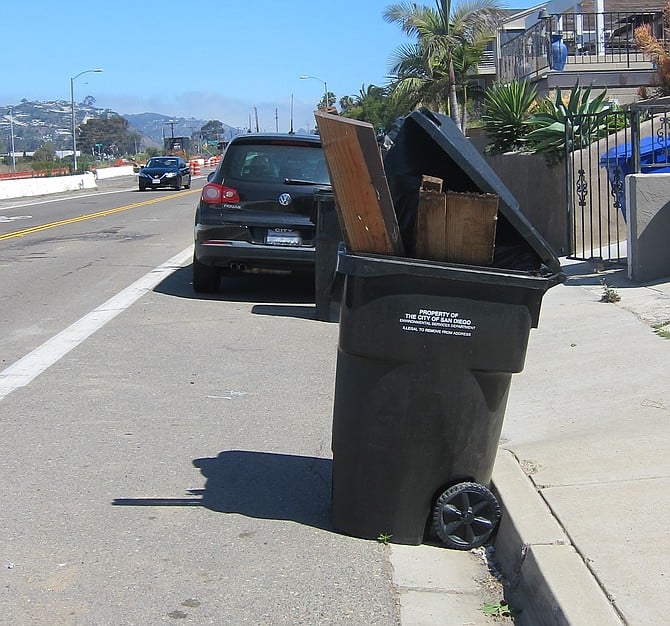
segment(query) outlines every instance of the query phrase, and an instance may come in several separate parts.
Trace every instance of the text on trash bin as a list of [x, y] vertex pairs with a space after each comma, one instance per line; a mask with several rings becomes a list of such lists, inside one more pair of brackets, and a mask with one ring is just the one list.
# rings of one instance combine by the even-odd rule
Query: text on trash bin
[[472, 320], [461, 316], [460, 312], [450, 311], [444, 311], [424, 309], [418, 309], [418, 312], [406, 312], [399, 320], [402, 331], [466, 337], [472, 337], [476, 327]]

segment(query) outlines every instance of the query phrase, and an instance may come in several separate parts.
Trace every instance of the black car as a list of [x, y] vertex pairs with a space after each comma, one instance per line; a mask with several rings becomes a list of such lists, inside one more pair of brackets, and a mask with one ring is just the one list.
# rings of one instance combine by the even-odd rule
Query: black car
[[193, 285], [196, 292], [211, 292], [218, 289], [220, 275], [249, 272], [278, 271], [314, 272], [317, 210], [314, 193], [331, 190], [328, 173], [319, 137], [315, 135], [273, 134], [248, 134], [235, 137], [228, 146], [222, 160], [203, 188], [195, 217], [195, 243], [193, 265]]
[[154, 188], [169, 187], [179, 191], [182, 187], [190, 188], [191, 182], [191, 173], [189, 164], [182, 158], [177, 156], [157, 156], [149, 159], [146, 165], [140, 169], [138, 177], [139, 191]]

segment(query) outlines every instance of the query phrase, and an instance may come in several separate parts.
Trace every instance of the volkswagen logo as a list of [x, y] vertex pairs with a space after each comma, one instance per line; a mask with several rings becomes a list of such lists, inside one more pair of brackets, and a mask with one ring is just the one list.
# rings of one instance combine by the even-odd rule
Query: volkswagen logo
[[292, 202], [292, 198], [290, 194], [288, 193], [283, 193], [278, 197], [278, 201], [280, 205], [285, 206], [289, 206]]

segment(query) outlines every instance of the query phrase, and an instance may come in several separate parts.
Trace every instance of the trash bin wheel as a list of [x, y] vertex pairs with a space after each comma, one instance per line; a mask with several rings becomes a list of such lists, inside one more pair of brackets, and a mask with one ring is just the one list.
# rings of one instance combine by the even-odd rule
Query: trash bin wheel
[[468, 550], [481, 546], [491, 537], [496, 528], [501, 516], [500, 506], [496, 498], [489, 489], [478, 483], [465, 482], [456, 484], [443, 492], [436, 502], [433, 513], [433, 526], [438, 536], [446, 546], [453, 549]]

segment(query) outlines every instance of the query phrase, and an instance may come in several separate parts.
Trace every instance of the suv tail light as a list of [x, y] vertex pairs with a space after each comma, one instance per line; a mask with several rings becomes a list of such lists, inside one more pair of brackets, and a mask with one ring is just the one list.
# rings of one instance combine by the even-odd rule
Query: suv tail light
[[203, 187], [201, 195], [201, 200], [206, 203], [211, 204], [218, 204], [226, 202], [232, 203], [236, 203], [240, 202], [240, 198], [238, 192], [234, 189], [215, 183], [210, 182]]

